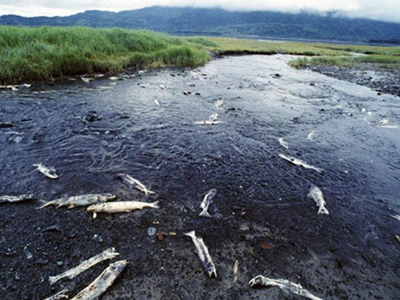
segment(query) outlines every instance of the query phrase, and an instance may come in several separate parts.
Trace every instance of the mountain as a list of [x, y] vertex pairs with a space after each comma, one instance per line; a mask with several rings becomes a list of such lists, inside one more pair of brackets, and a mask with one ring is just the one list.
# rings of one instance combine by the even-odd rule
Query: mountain
[[12, 15], [7, 15], [0, 17], [0, 24], [6, 25], [47, 26], [80, 26], [103, 27], [117, 27], [154, 30], [179, 35], [207, 35], [236, 37], [245, 36], [297, 39], [309, 39], [361, 42], [367, 42], [371, 40], [400, 40], [400, 23], [393, 23], [363, 19], [355, 19], [344, 17], [338, 17], [334, 12], [323, 15], [303, 12], [296, 14], [266, 11], [244, 12], [236, 12], [219, 9], [211, 9], [180, 7], [168, 7], [154, 6], [147, 8], [129, 11], [114, 12], [98, 11], [89, 11], [66, 17], [40, 17], [28, 18]]

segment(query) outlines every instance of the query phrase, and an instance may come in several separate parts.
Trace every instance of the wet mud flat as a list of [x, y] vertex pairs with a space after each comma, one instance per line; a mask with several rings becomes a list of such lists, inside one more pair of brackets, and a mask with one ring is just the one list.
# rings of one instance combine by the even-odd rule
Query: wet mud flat
[[400, 97], [400, 71], [395, 69], [378, 68], [367, 64], [360, 64], [360, 65], [352, 67], [325, 66], [321, 65], [309, 67], [307, 69], [326, 75], [331, 77], [369, 87], [379, 94], [390, 94]]
[[[298, 283], [315, 295], [324, 299], [397, 299], [400, 292], [400, 245], [393, 236], [400, 234], [400, 222], [389, 216], [400, 214], [400, 140], [399, 136], [400, 112], [399, 98], [388, 95], [379, 96], [369, 88], [331, 78], [311, 71], [291, 69], [287, 63], [293, 56], [234, 56], [216, 60], [197, 70], [166, 70], [149, 72], [129, 80], [113, 81], [105, 78], [86, 83], [74, 83], [43, 87], [16, 92], [8, 91], [0, 94], [0, 120], [14, 125], [0, 130], [0, 194], [33, 194], [40, 200], [0, 205], [0, 299], [43, 299], [65, 288], [74, 296], [96, 278], [109, 263], [103, 262], [70, 281], [62, 280], [50, 287], [48, 279], [111, 247], [115, 247], [120, 254], [119, 258], [128, 260], [127, 268], [102, 299], [302, 299], [276, 289], [251, 289], [248, 284], [250, 279], [260, 274], [274, 279], [283, 278]], [[49, 207], [37, 211], [40, 201], [89, 193], [115, 193], [120, 200], [160, 201], [160, 208], [116, 215], [100, 215], [95, 219], [83, 208], [66, 209]], [[182, 234], [194, 229], [208, 247], [218, 272], [218, 279], [210, 279], [204, 274], [190, 238]], [[115, 177], [120, 173], [129, 173], [157, 193], [146, 198], [141, 192], [129, 188]], [[324, 194], [330, 215], [318, 215], [315, 203], [306, 197], [312, 184], [319, 186]], [[201, 218], [199, 206], [205, 194], [214, 187], [218, 191], [210, 210], [211, 218]], [[279, 157], [281, 153], [301, 159], [325, 171], [321, 173], [295, 166]], [[31, 166], [40, 162], [55, 167], [60, 179], [48, 180]], [[213, 113], [218, 113], [221, 124], [210, 126], [195, 125], [194, 121], [207, 120]], [[147, 234], [150, 226], [166, 234], [162, 241]], [[233, 283], [232, 267], [239, 260], [238, 282]], [[283, 137], [290, 147], [286, 150], [277, 141]], [[317, 133], [312, 142], [306, 138], [314, 129]], [[393, 127], [381, 127], [382, 118]], [[219, 108], [214, 105], [221, 98], [225, 103]]]

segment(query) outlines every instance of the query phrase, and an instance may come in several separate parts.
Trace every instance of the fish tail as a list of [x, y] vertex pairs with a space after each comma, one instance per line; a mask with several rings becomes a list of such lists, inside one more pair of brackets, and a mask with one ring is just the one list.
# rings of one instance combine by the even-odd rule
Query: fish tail
[[206, 217], [211, 218], [211, 215], [209, 214], [207, 210], [203, 210], [199, 215], [201, 217]]
[[195, 237], [196, 239], [195, 231], [194, 230], [187, 233], [184, 233], [184, 235], [188, 236], [194, 239]]
[[318, 214], [324, 214], [329, 215], [329, 211], [324, 207], [321, 207], [318, 212]]
[[147, 190], [144, 191], [146, 196], [153, 194], [155, 194], [155, 192], [145, 189]]
[[159, 201], [156, 201], [152, 203], [151, 204], [152, 207], [157, 209], [160, 208], [159, 205]]

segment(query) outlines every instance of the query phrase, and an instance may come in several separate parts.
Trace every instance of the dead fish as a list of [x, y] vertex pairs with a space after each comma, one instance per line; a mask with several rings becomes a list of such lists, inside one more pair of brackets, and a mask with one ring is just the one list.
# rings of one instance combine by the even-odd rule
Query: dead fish
[[285, 149], [289, 149], [289, 146], [287, 142], [286, 141], [285, 142], [283, 138], [279, 138], [279, 140], [278, 140], [281, 146], [285, 148]]
[[195, 124], [200, 125], [215, 125], [223, 123], [220, 121], [213, 121], [207, 120], [209, 121], [196, 121]]
[[12, 203], [24, 201], [31, 200], [35, 199], [34, 198], [34, 196], [30, 194], [26, 194], [28, 195], [13, 196], [3, 195], [5, 196], [0, 196], [0, 204], [3, 203]]
[[117, 213], [132, 212], [130, 211], [140, 210], [144, 208], [153, 208], [157, 209], [159, 208], [158, 203], [159, 205], [159, 201], [158, 201], [151, 203], [142, 202], [134, 201], [119, 201], [121, 202], [116, 202], [96, 204], [89, 206], [87, 209], [88, 212], [93, 212], [93, 218], [97, 218], [97, 213], [108, 213], [110, 214]]
[[68, 295], [65, 294], [69, 292], [67, 291], [69, 290], [65, 289], [54, 295], [45, 299], [46, 300], [62, 300], [69, 299]]
[[159, 85], [159, 86], [162, 90], [166, 89], [166, 86], [164, 85]]
[[88, 286], [71, 300], [96, 300], [107, 291], [108, 288], [110, 287], [125, 268], [127, 264], [127, 260], [122, 260], [112, 264], [107, 268]]
[[400, 243], [400, 237], [397, 235], [395, 235], [396, 240]]
[[89, 83], [94, 79], [90, 78], [81, 77], [81, 80], [85, 83]]
[[399, 221], [400, 221], [400, 215], [391, 215], [391, 217]]
[[249, 285], [252, 287], [261, 286], [270, 287], [274, 286], [278, 287], [282, 290], [287, 293], [291, 293], [305, 297], [314, 300], [322, 300], [322, 298], [317, 297], [312, 294], [301, 286], [300, 284], [296, 284], [287, 280], [283, 279], [276, 279], [278, 280], [267, 278], [261, 275], [254, 277], [251, 281], [250, 279]]
[[312, 186], [308, 195], [308, 198], [313, 199], [318, 207], [319, 207], [318, 214], [325, 214], [329, 215], [329, 211], [325, 208], [326, 202], [323, 196], [323, 194], [321, 190], [316, 186]]
[[215, 120], [216, 122], [219, 116], [219, 114], [218, 113], [214, 113], [216, 114], [212, 114], [209, 118], [209, 121], [214, 122]]
[[68, 206], [68, 208], [79, 207], [83, 207], [103, 202], [114, 200], [116, 199], [116, 196], [112, 194], [108, 193], [103, 193], [105, 194], [91, 194], [76, 196], [69, 197], [65, 197], [53, 200], [46, 203], [37, 209], [41, 209], [48, 206], [52, 205], [57, 206], [57, 208], [65, 206]]
[[38, 171], [48, 178], [51, 179], [57, 179], [60, 177], [56, 174], [56, 170], [52, 167], [47, 167], [45, 166], [41, 163], [37, 164], [34, 164], [33, 167], [36, 167]]
[[300, 166], [301, 166], [307, 169], [311, 169], [316, 171], [320, 173], [324, 172], [323, 171], [323, 169], [310, 165], [303, 161], [299, 159], [294, 158], [289, 156], [287, 156], [283, 154], [279, 154], [280, 157], [295, 165]]
[[195, 245], [196, 249], [196, 251], [204, 269], [207, 273], [210, 278], [215, 277], [213, 278], [217, 278], [217, 275], [216, 268], [209, 253], [208, 249], [204, 243], [203, 239], [200, 237], [196, 237], [195, 232], [196, 231], [192, 231], [183, 234], [190, 237]]
[[316, 135], [317, 131], [313, 130], [315, 131], [310, 132], [308, 135], [307, 139], [311, 141], [313, 141]]
[[158, 100], [157, 99], [153, 102], [158, 106], [160, 106], [160, 104]]
[[215, 107], [220, 108], [224, 105], [224, 100], [217, 100], [215, 103]]
[[208, 209], [213, 199], [217, 193], [217, 190], [215, 189], [211, 189], [205, 196], [201, 204], [200, 203], [200, 208], [203, 209], [199, 216], [210, 217], [211, 217], [209, 213], [208, 214]]
[[150, 194], [155, 194], [155, 192], [148, 190], [145, 185], [144, 185], [138, 180], [129, 175], [129, 174], [122, 173], [117, 175], [125, 184], [129, 186], [137, 189], [145, 193], [146, 197], [147, 196]]
[[239, 262], [240, 261], [236, 260], [234, 265], [233, 268], [233, 275], [234, 277], [233, 282], [235, 283], [237, 280], [238, 274], [238, 270]]
[[106, 260], [114, 259], [115, 257], [119, 256], [119, 252], [116, 252], [115, 248], [109, 248], [101, 253], [89, 259], [84, 261], [78, 265], [78, 266], [67, 271], [57, 276], [53, 276], [49, 277], [49, 280], [51, 285], [64, 278], [68, 278], [70, 280], [76, 277], [80, 274], [101, 262], [105, 261]]

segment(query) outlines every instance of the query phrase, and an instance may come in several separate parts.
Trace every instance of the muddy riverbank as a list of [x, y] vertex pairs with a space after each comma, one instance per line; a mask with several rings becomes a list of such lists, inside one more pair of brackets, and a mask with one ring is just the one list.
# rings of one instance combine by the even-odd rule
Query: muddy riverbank
[[307, 69], [329, 76], [335, 78], [368, 87], [380, 94], [391, 94], [400, 97], [400, 70], [393, 69], [377, 68], [370, 64], [362, 64], [352, 67], [346, 67], [328, 66], [320, 65], [307, 67]]
[[[63, 280], [50, 287], [47, 277], [58, 274], [113, 246], [129, 264], [121, 276], [102, 299], [299, 299], [276, 289], [251, 289], [247, 282], [257, 275], [287, 279], [300, 284], [315, 295], [324, 299], [397, 299], [400, 291], [400, 245], [393, 236], [400, 233], [400, 222], [389, 216], [400, 213], [399, 195], [400, 168], [399, 149], [400, 102], [396, 96], [380, 95], [365, 87], [306, 70], [296, 70], [286, 64], [292, 57], [279, 55], [231, 57], [216, 60], [197, 70], [169, 69], [149, 72], [134, 78], [113, 81], [105, 78], [88, 82], [73, 82], [0, 93], [0, 122], [12, 123], [13, 128], [0, 128], [0, 194], [33, 193], [39, 200], [0, 206], [0, 299], [42, 299], [67, 287], [73, 297], [94, 279], [108, 264], [102, 263], [70, 281]], [[102, 192], [114, 193], [122, 200], [160, 201], [160, 209], [116, 215], [99, 215], [95, 221], [85, 209], [46, 208], [37, 211], [39, 204], [59, 197]], [[192, 242], [182, 234], [194, 229], [209, 248], [218, 272], [218, 279], [208, 279], [203, 272]], [[137, 190], [131, 190], [115, 177], [120, 172], [131, 174], [157, 193], [147, 198]], [[324, 193], [330, 215], [318, 215], [315, 203], [306, 197], [311, 185], [318, 185]], [[212, 188], [219, 190], [211, 209], [212, 218], [199, 218], [200, 204], [204, 196]], [[282, 153], [299, 158], [324, 170], [322, 174], [292, 165], [278, 156]], [[31, 165], [40, 162], [55, 167], [61, 178], [52, 181], [37, 172]], [[194, 121], [207, 120], [213, 113], [218, 113], [221, 124], [210, 126], [195, 125]], [[149, 226], [167, 234], [162, 242], [148, 235]], [[232, 267], [239, 260], [238, 282], [233, 283]], [[290, 145], [287, 150], [278, 143], [281, 137]], [[317, 131], [313, 141], [306, 139], [311, 131]], [[222, 107], [215, 107], [217, 100], [224, 100]]]

